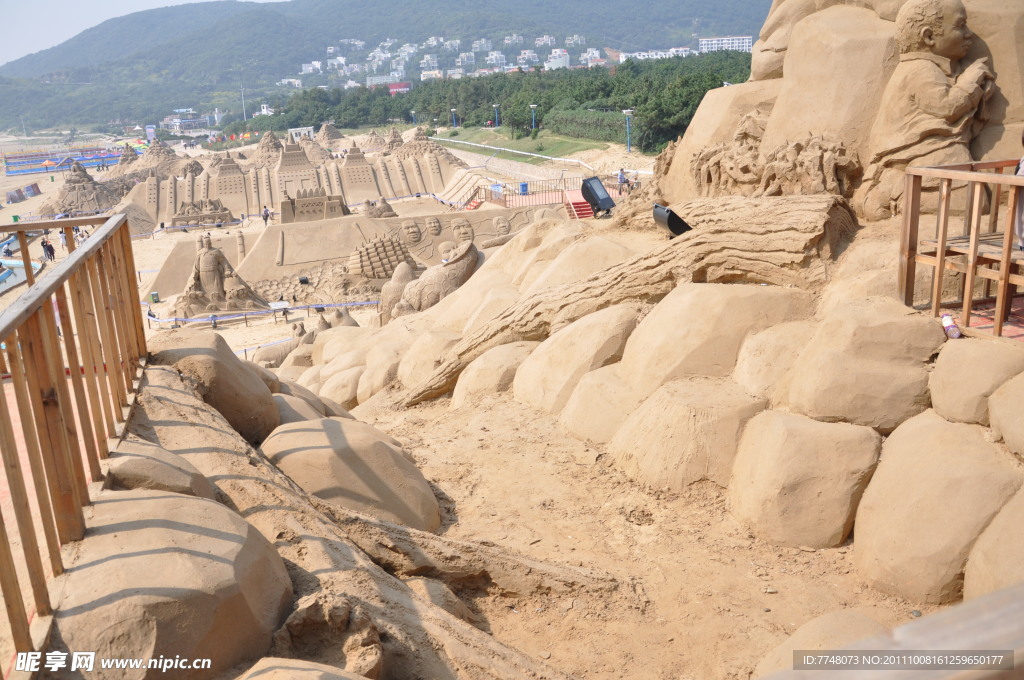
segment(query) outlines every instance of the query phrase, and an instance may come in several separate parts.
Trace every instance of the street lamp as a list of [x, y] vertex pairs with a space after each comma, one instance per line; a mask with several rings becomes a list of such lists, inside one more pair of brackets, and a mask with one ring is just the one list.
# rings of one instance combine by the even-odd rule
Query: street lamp
[[453, 108], [451, 109], [453, 128], [457, 127], [457, 123], [456, 114], [457, 108]]
[[500, 113], [499, 104], [492, 104], [495, 112], [495, 127], [500, 127]]
[[626, 125], [627, 147], [627, 153], [631, 153], [631, 119], [634, 113], [634, 109], [626, 109], [622, 111], [626, 118]]
[[536, 114], [537, 104], [530, 104], [532, 120], [531, 129], [536, 129]]
[[413, 119], [413, 124], [416, 125], [417, 123], [415, 110], [410, 111], [411, 114]]

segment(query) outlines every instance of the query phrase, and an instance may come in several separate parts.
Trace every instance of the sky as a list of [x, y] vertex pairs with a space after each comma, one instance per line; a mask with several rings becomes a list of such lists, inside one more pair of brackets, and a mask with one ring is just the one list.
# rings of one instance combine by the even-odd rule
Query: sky
[[[2, 0], [3, 24], [0, 28], [0, 65], [21, 57], [59, 44], [85, 30], [112, 18], [144, 10], [191, 3], [197, 0]], [[274, 0], [250, 0], [260, 2], [265, 2]]]

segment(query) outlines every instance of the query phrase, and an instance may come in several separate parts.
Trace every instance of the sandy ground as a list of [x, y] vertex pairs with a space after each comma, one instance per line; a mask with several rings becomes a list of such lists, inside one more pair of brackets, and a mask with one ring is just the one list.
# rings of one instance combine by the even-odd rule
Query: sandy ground
[[[887, 626], [910, 620], [913, 605], [873, 592], [860, 583], [852, 569], [852, 547], [824, 550], [772, 547], [753, 538], [728, 515], [723, 490], [711, 484], [694, 485], [682, 495], [643, 489], [610, 466], [605, 449], [573, 439], [559, 427], [555, 418], [499, 395], [454, 412], [445, 398], [403, 411], [375, 407], [373, 402], [356, 408], [356, 415], [401, 440], [435, 488], [444, 508], [443, 535], [507, 547], [546, 562], [583, 566], [612, 576], [618, 586], [610, 592], [590, 593], [571, 599], [539, 597], [508, 599], [481, 592], [469, 600], [483, 627], [496, 637], [567, 672], [589, 679], [644, 678], [663, 680], [745, 679], [766, 652], [810, 618], [840, 608], [860, 607]], [[236, 352], [290, 336], [289, 324], [265, 318], [218, 329]], [[142, 288], [163, 262], [177, 238], [195, 238], [188, 234], [133, 242]], [[661, 242], [656, 232], [608, 231], [605, 222], [593, 221], [603, 234], [639, 251]], [[602, 151], [590, 159], [613, 169], [635, 166], [636, 154], [626, 156], [623, 150]], [[366, 324], [374, 311], [368, 307], [354, 310], [355, 319]], [[0, 307], [10, 301], [0, 294]]]

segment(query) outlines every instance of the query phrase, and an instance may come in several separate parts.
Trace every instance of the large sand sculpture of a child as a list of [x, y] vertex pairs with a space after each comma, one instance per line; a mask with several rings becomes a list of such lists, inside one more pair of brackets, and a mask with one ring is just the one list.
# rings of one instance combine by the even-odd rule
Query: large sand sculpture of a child
[[901, 53], [900, 60], [887, 86], [869, 138], [870, 168], [866, 174], [862, 210], [871, 219], [882, 219], [892, 214], [902, 196], [904, 171], [908, 166], [925, 166], [972, 162], [969, 144], [986, 118], [985, 103], [993, 92], [993, 75], [985, 58], [959, 70], [959, 61], [966, 56], [973, 35], [967, 27], [967, 14], [961, 0], [910, 0], [900, 8], [896, 18], [896, 37]]

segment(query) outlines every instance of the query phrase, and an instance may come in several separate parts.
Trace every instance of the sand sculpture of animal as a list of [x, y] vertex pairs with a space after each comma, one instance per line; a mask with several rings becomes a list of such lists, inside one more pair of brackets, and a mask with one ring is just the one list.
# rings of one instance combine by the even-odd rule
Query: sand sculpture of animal
[[386, 324], [392, 319], [392, 311], [401, 299], [404, 288], [415, 279], [412, 267], [407, 263], [402, 262], [396, 268], [390, 281], [384, 284], [381, 290], [379, 300], [379, 317], [381, 326]]
[[447, 251], [445, 259], [441, 264], [427, 269], [420, 278], [408, 284], [403, 291], [401, 301], [392, 309], [392, 316], [396, 317], [416, 311], [422, 311], [431, 307], [465, 283], [476, 269], [479, 259], [479, 252], [471, 240], [466, 240]]
[[350, 327], [358, 327], [359, 323], [352, 317], [349, 311], [346, 307], [342, 307], [333, 312], [328, 319], [329, 325], [333, 328], [345, 326]]
[[315, 338], [315, 331], [307, 332], [303, 323], [292, 323], [292, 338], [285, 342], [260, 348], [253, 357], [254, 362], [266, 368], [278, 368], [285, 358], [289, 354], [301, 344], [310, 344]]

